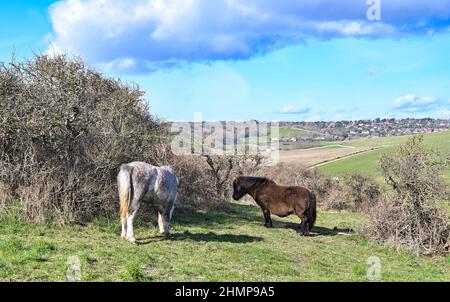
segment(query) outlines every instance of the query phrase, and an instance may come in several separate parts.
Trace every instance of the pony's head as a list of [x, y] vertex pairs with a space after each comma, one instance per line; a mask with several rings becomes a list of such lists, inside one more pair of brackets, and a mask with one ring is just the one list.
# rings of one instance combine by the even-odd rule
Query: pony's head
[[233, 194], [232, 198], [235, 200], [238, 200], [242, 198], [247, 192], [247, 188], [243, 184], [241, 181], [241, 177], [237, 177], [233, 182]]
[[233, 182], [233, 196], [232, 196], [234, 200], [238, 200], [242, 198], [245, 194], [249, 193], [256, 186], [260, 185], [265, 184], [271, 181], [266, 178], [262, 177], [242, 176], [238, 176]]

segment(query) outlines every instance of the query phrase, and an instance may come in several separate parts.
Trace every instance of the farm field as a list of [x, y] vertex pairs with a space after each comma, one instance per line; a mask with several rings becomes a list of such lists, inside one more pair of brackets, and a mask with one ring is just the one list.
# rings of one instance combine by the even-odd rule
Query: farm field
[[[308, 137], [313, 136], [314, 132], [297, 128], [283, 127], [282, 127], [275, 128], [279, 131], [277, 136], [281, 138], [304, 137]], [[251, 137], [245, 138], [240, 138], [241, 143], [242, 142], [247, 142], [251, 144], [257, 144], [258, 142], [258, 138], [250, 136]], [[261, 136], [260, 138], [259, 136], [259, 143], [267, 143], [267, 137]]]
[[[378, 160], [382, 154], [388, 154], [393, 152], [398, 145], [403, 143], [407, 140], [408, 136], [397, 136], [399, 137], [394, 137], [375, 139], [358, 140], [346, 142], [343, 144], [347, 146], [360, 147], [378, 146], [382, 148], [376, 150], [356, 155], [337, 161], [320, 166], [319, 170], [327, 174], [335, 176], [339, 176], [351, 171], [358, 171], [370, 175], [377, 176], [378, 172], [377, 168]], [[450, 149], [450, 131], [443, 132], [439, 132], [426, 134], [424, 137], [424, 143], [430, 147], [436, 148], [440, 151], [442, 156], [448, 156]], [[450, 180], [450, 167], [447, 167], [444, 176]]]
[[281, 163], [298, 162], [304, 165], [308, 166], [312, 166], [323, 163], [340, 158], [368, 151], [374, 148], [367, 146], [359, 147], [336, 145], [329, 145], [320, 147], [305, 149], [300, 149], [287, 151], [282, 149], [279, 154]]
[[[310, 154], [309, 152], [316, 153], [315, 164], [320, 171], [326, 174], [334, 176], [341, 176], [348, 172], [355, 171], [378, 177], [379, 173], [377, 169], [378, 161], [381, 155], [392, 153], [398, 145], [406, 142], [408, 136], [391, 137], [370, 139], [351, 140], [337, 144], [335, 142], [324, 142], [323, 145], [330, 148], [307, 150], [283, 151], [280, 155], [280, 160], [285, 162], [292, 161], [311, 166]], [[443, 132], [439, 132], [426, 134], [424, 141], [426, 145], [438, 149], [443, 156], [448, 155], [450, 151], [450, 130]], [[356, 154], [350, 151], [354, 148], [366, 148], [360, 150], [366, 151]], [[450, 180], [450, 167], [447, 167], [444, 176]], [[347, 152], [347, 156], [345, 151], [341, 151], [342, 153], [335, 151], [339, 147]], [[336, 157], [345, 157], [339, 159]], [[297, 157], [295, 153], [298, 153]]]
[[279, 136], [281, 137], [288, 138], [301, 136], [305, 137], [312, 136], [313, 134], [313, 132], [307, 130], [296, 128], [283, 127], [279, 127], [278, 132], [279, 130]]
[[367, 260], [369, 256], [379, 257], [381, 264], [381, 281], [450, 281], [450, 257], [418, 257], [409, 252], [370, 242], [358, 233], [338, 234], [332, 228], [351, 228], [358, 230], [364, 227], [364, 216], [356, 213], [319, 212], [317, 224], [313, 230], [316, 234], [310, 237], [299, 237], [293, 228], [297, 226], [298, 218], [293, 216], [281, 219], [274, 217], [274, 229], [263, 228], [263, 218], [258, 207], [251, 205], [234, 204], [235, 211], [231, 213], [207, 213], [177, 208], [174, 218], [172, 239], [166, 241], [158, 235], [156, 226], [150, 223], [144, 224], [141, 218], [136, 230], [136, 236], [142, 244], [136, 246], [128, 243], [120, 238], [119, 220], [98, 219], [86, 226], [70, 226], [61, 228], [21, 223], [14, 217], [2, 217], [0, 225], [0, 280], [9, 281], [66, 280], [67, 260], [69, 256], [78, 256], [81, 262], [81, 281], [114, 281], [119, 280], [132, 281], [344, 281], [367, 281]]

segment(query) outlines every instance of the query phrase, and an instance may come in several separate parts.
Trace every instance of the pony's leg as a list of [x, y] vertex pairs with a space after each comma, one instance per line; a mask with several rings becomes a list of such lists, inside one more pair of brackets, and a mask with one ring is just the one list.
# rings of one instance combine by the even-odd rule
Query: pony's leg
[[305, 215], [303, 220], [302, 221], [303, 229], [301, 233], [302, 236], [309, 236], [309, 224], [308, 217]]
[[158, 221], [160, 233], [165, 235], [166, 238], [169, 237], [169, 233], [170, 225], [169, 221], [170, 217], [170, 210], [168, 211], [158, 211]]
[[295, 213], [301, 220], [301, 222], [297, 230], [298, 233], [302, 236], [308, 236], [309, 234], [308, 226], [307, 224], [309, 223], [307, 217], [307, 215], [305, 215], [305, 209], [302, 207], [299, 206], [295, 208]]
[[308, 216], [305, 215], [305, 217], [303, 229], [303, 236], [309, 236], [309, 223]]
[[173, 213], [175, 206], [175, 204], [173, 204], [170, 209], [169, 216], [169, 224], [171, 220], [172, 219]]
[[125, 218], [121, 220], [122, 228], [121, 234], [121, 238], [126, 239], [127, 227], [127, 218]]
[[304, 221], [305, 223], [304, 217], [300, 217], [301, 221], [297, 229], [297, 233], [301, 235], [303, 235], [305, 227]]
[[164, 220], [163, 213], [160, 211], [158, 211], [158, 219], [159, 231], [161, 234], [164, 233]]
[[309, 225], [308, 227], [309, 222], [307, 216], [303, 214], [304, 215], [297, 215], [300, 217], [301, 221], [301, 222], [297, 231], [301, 236], [309, 236]]
[[131, 207], [128, 213], [127, 220], [127, 222], [126, 237], [129, 242], [134, 243], [136, 242], [136, 240], [134, 236], [133, 225], [133, 221], [139, 207], [139, 202], [133, 202]]
[[133, 222], [136, 212], [132, 212], [134, 213], [128, 215], [127, 220], [127, 234], [126, 236], [128, 241], [135, 244], [136, 240], [134, 236], [133, 223]]
[[267, 209], [263, 209], [263, 212], [265, 221], [264, 226], [270, 228], [272, 227], [272, 221], [270, 215], [270, 211]]

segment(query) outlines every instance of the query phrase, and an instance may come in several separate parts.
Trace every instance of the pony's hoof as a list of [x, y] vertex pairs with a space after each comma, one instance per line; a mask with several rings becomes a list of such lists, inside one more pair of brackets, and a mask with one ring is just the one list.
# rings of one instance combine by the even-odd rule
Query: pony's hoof
[[126, 239], [129, 241], [127, 242], [130, 242], [132, 244], [137, 244], [136, 239], [133, 237], [131, 238]]

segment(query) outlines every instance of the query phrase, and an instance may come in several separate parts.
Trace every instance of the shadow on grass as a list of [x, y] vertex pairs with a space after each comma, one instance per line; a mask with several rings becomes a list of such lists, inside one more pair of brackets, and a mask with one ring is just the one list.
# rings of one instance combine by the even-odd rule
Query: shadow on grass
[[[264, 238], [253, 236], [244, 235], [226, 234], [218, 234], [213, 232], [203, 233], [192, 233], [188, 231], [184, 231], [186, 232], [172, 234], [167, 240], [177, 241], [187, 240], [191, 240], [201, 242], [220, 242], [241, 243], [245, 243], [262, 241]], [[160, 235], [161, 236], [154, 236], [143, 238], [138, 238], [136, 242], [140, 245], [143, 244], [147, 244], [156, 241], [166, 240], [164, 236]]]
[[254, 205], [249, 205], [233, 204], [233, 211], [210, 211], [206, 212], [202, 211], [197, 211], [191, 208], [186, 208], [176, 209], [174, 213], [175, 218], [174, 219], [177, 223], [185, 225], [192, 225], [205, 226], [218, 225], [222, 228], [228, 224], [232, 227], [236, 224], [258, 224], [263, 221], [263, 217], [259, 207], [255, 207]]
[[[176, 224], [182, 225], [209, 226], [219, 225], [223, 228], [227, 228], [227, 225], [231, 226], [236, 223], [241, 223], [244, 221], [251, 222], [257, 217], [251, 214], [255, 207], [251, 207], [239, 205], [233, 205], [234, 210], [230, 211], [222, 211], [218, 210], [202, 211], [191, 207], [183, 206], [175, 207], [172, 222]], [[140, 211], [138, 213], [135, 220], [135, 225], [140, 227], [157, 226], [157, 213], [151, 207], [147, 206]]]
[[[314, 226], [312, 230], [311, 231], [310, 236], [333, 236], [345, 234], [349, 234], [354, 233], [354, 230], [350, 228], [339, 228], [335, 227], [331, 229], [329, 228], [318, 226]], [[292, 229], [296, 231], [298, 230], [299, 226], [299, 224], [289, 222], [275, 221], [274, 222], [274, 227], [277, 228], [285, 228]]]
[[[194, 225], [211, 229], [219, 225], [221, 230], [232, 229], [239, 225], [250, 225], [261, 226], [261, 232], [271, 231], [263, 227], [264, 220], [263, 216], [259, 208], [252, 205], [247, 205], [233, 204], [234, 211], [230, 212], [216, 211], [203, 212], [190, 208], [182, 208], [175, 210], [173, 222], [181, 226]], [[217, 234], [213, 232], [203, 233], [191, 233], [187, 231], [183, 233], [174, 233], [169, 240], [188, 240], [210, 242], [222, 242], [243, 243], [261, 241], [263, 238], [244, 235], [224, 234]], [[352, 233], [353, 229], [328, 228], [320, 226], [315, 226], [311, 231], [310, 236], [332, 236], [341, 235], [345, 233]], [[297, 231], [300, 221], [297, 223], [281, 221], [275, 218], [273, 221], [274, 228], [285, 228], [292, 229]], [[164, 236], [159, 235], [145, 238], [137, 239], [138, 244], [147, 244], [154, 241], [165, 240]], [[142, 220], [136, 224], [145, 227], [149, 225], [156, 226], [155, 222], [142, 223]]]

